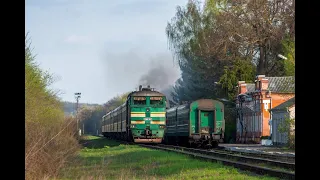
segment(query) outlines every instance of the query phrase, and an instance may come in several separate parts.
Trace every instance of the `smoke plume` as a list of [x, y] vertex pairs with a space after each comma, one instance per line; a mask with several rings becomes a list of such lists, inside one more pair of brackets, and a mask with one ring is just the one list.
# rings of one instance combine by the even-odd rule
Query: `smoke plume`
[[170, 55], [162, 54], [152, 59], [149, 67], [146, 71], [146, 73], [141, 76], [139, 81], [139, 85], [141, 85], [145, 87], [150, 84], [151, 88], [155, 88], [155, 90], [160, 91], [164, 90], [169, 87], [169, 86], [174, 84], [179, 75], [178, 72], [179, 72], [178, 68], [174, 66], [173, 61], [172, 60], [170, 64], [168, 60], [173, 58]]

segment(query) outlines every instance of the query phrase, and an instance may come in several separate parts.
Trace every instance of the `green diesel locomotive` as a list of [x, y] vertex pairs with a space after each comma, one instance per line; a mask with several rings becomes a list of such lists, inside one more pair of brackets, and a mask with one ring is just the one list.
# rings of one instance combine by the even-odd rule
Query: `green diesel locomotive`
[[216, 147], [218, 143], [223, 141], [224, 135], [225, 126], [224, 115], [224, 104], [220, 101], [209, 99], [199, 99], [199, 100], [167, 109], [167, 127], [164, 139], [165, 144], [176, 144], [194, 147]]
[[102, 134], [106, 137], [114, 138], [124, 140], [131, 142], [140, 143], [161, 143], [163, 139], [166, 125], [166, 96], [159, 92], [155, 91], [149, 87], [143, 89], [141, 85], [139, 87], [139, 91], [134, 91], [129, 94], [125, 103], [103, 116], [102, 121]]

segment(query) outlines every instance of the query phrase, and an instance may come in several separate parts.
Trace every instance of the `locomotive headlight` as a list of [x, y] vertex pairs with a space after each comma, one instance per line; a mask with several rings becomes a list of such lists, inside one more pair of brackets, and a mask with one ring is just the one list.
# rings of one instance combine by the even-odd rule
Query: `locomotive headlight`
[[135, 128], [137, 126], [133, 125], [130, 125], [131, 128]]

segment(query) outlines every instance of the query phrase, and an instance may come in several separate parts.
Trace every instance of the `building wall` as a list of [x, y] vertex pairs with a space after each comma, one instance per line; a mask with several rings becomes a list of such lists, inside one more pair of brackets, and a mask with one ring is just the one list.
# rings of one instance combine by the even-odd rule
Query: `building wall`
[[[244, 94], [248, 96], [245, 102], [242, 102], [242, 107], [245, 107], [238, 111], [242, 112], [247, 111], [243, 115], [242, 121], [245, 128], [241, 128], [239, 116], [237, 116], [237, 142], [244, 143], [248, 142], [252, 140], [258, 143], [260, 142], [261, 136], [270, 136], [270, 128], [269, 121], [271, 117], [269, 110], [281, 104], [294, 97], [295, 93], [283, 93], [269, 92], [269, 80], [262, 75], [258, 75], [255, 82], [254, 86], [254, 90], [252, 90], [252, 84], [246, 84], [245, 81], [238, 81], [238, 95], [243, 95]], [[246, 86], [251, 87], [249, 93]], [[278, 86], [273, 81], [273, 86]], [[241, 102], [238, 102], [238, 108], [239, 106]], [[273, 87], [270, 89], [278, 89]], [[248, 112], [248, 108], [250, 109]]]
[[[263, 126], [262, 136], [270, 136], [270, 127], [268, 123], [270, 119], [270, 113], [268, 110], [273, 108], [281, 104], [295, 96], [293, 93], [288, 94], [278, 93], [272, 93], [271, 96], [271, 104], [268, 104], [268, 109], [265, 109], [265, 105], [263, 104], [261, 104], [261, 110], [263, 113], [263, 122], [262, 126]], [[264, 95], [263, 99], [266, 100], [270, 100], [270, 98], [266, 98], [264, 94], [263, 97]]]
[[[295, 118], [295, 106], [293, 106], [289, 108], [289, 112], [285, 110], [279, 111], [273, 111], [272, 116], [272, 140], [274, 145], [283, 145], [287, 144], [288, 140], [288, 133], [283, 133], [279, 132], [279, 125], [285, 121], [286, 117]], [[295, 133], [295, 126], [292, 126], [291, 129], [291, 133]]]
[[[261, 136], [270, 136], [270, 128], [269, 121], [271, 117], [269, 110], [283, 103], [288, 100], [294, 96], [294, 94], [289, 94], [271, 93], [271, 101], [266, 95], [263, 91], [262, 94], [262, 101], [256, 101], [256, 105], [254, 100], [245, 102], [242, 105], [244, 113], [243, 114], [243, 130], [241, 127], [240, 120], [241, 119], [237, 118], [237, 142], [242, 143], [246, 143], [251, 142], [260, 143]], [[248, 108], [253, 111], [247, 111]]]
[[279, 132], [280, 123], [281, 125], [284, 122], [285, 118], [285, 117], [289, 115], [289, 113], [283, 110], [284, 111], [274, 111], [272, 115], [272, 141], [274, 145], [282, 145], [286, 144], [288, 140], [288, 136], [287, 133], [283, 133]]

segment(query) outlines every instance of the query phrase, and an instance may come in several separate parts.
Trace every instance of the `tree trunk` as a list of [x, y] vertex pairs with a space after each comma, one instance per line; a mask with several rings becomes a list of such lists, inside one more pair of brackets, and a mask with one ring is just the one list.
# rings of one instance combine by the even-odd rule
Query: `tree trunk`
[[261, 46], [259, 47], [260, 51], [260, 55], [258, 63], [257, 72], [258, 75], [264, 75], [266, 71], [265, 64], [265, 58], [266, 54], [265, 50], [263, 46]]

